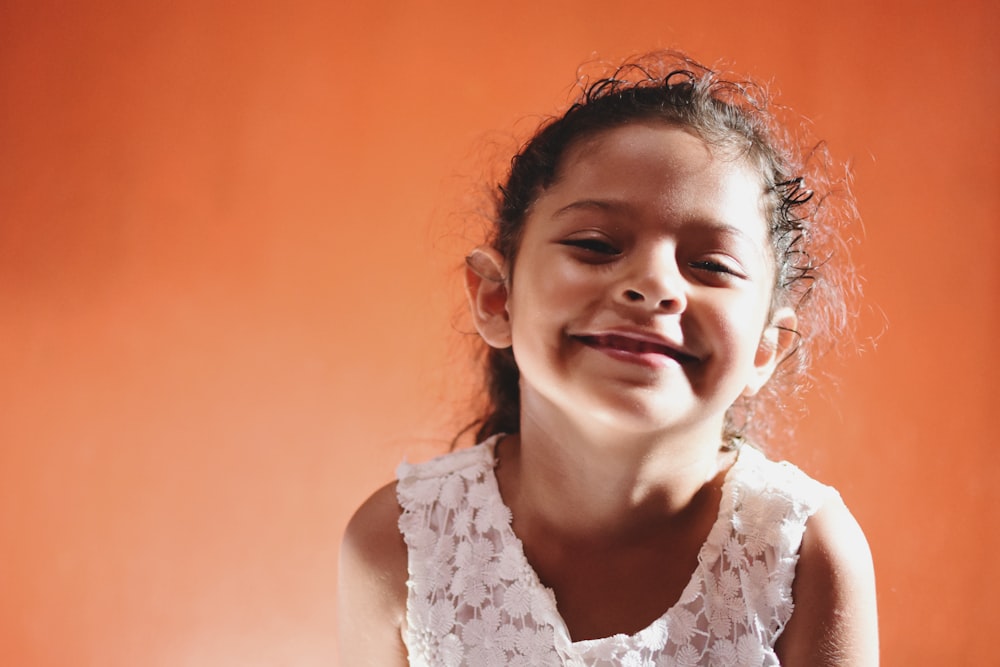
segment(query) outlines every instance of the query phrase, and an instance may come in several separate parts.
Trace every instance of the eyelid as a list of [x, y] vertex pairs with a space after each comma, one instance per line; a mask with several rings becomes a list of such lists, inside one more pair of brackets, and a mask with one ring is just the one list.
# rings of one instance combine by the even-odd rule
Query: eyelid
[[621, 250], [618, 245], [605, 235], [596, 233], [584, 236], [572, 236], [559, 241], [560, 244], [599, 254], [614, 256], [621, 254]]
[[692, 261], [689, 264], [692, 268], [710, 271], [714, 273], [726, 274], [741, 279], [747, 279], [749, 276], [738, 262], [728, 257], [724, 259], [715, 254]]

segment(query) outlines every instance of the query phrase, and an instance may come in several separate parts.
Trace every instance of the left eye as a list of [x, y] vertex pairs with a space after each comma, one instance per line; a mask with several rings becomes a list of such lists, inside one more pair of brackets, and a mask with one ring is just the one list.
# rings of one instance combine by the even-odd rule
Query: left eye
[[728, 264], [712, 260], [699, 260], [690, 263], [692, 268], [718, 274], [726, 274], [737, 277], [746, 277], [743, 273], [732, 266]]
[[723, 273], [733, 273], [733, 271], [727, 266], [721, 263], [709, 260], [704, 260], [700, 261], [692, 262], [691, 265], [694, 268]]

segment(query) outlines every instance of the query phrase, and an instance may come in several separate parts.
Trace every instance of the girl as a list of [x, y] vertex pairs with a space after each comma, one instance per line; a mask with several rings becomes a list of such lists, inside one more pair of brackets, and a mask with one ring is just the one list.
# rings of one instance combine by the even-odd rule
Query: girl
[[746, 438], [761, 431], [760, 404], [775, 373], [795, 365], [821, 327], [805, 318], [813, 305], [825, 306], [810, 250], [827, 214], [799, 177], [804, 167], [771, 117], [759, 88], [729, 81], [684, 57], [660, 54], [626, 64], [590, 86], [564, 115], [545, 124], [514, 159], [499, 192], [493, 239], [467, 257], [467, 292], [475, 326], [489, 348], [486, 371], [490, 408], [479, 424], [480, 445], [419, 465], [401, 464], [398, 481], [379, 490], [359, 509], [347, 528], [341, 559], [340, 642], [344, 665], [773, 665], [876, 665], [877, 639], [873, 569], [865, 537], [837, 494], [792, 466], [767, 460]]

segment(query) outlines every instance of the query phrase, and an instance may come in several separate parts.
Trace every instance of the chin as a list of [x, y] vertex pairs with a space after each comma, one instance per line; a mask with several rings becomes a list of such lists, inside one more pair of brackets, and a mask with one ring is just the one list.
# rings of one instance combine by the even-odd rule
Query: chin
[[596, 427], [611, 433], [617, 432], [625, 436], [651, 435], [684, 428], [691, 420], [685, 418], [674, 409], [668, 407], [635, 403], [623, 402], [616, 405], [593, 405], [583, 411], [582, 418], [592, 422]]

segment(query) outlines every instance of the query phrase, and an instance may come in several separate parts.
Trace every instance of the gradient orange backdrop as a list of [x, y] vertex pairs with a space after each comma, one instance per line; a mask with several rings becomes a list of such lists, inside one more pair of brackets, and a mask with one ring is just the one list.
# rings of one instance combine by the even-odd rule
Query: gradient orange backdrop
[[366, 494], [391, 477], [396, 462], [441, 452], [463, 417], [468, 380], [458, 283], [461, 252], [478, 234], [468, 219], [489, 153], [565, 101], [579, 63], [670, 45], [775, 82], [784, 102], [810, 117], [838, 157], [851, 160], [868, 235], [856, 255], [868, 280], [862, 335], [883, 334], [874, 349], [845, 362], [838, 391], [814, 394], [797, 446], [786, 449], [805, 469], [838, 487], [868, 532], [877, 564], [885, 665], [987, 664], [994, 660], [1000, 579], [993, 570], [1000, 543], [1000, 445], [995, 441], [1000, 327], [1000, 131], [1000, 12], [994, 2], [965, 2], [687, 3], [370, 1], [366, 3], [187, 0], [170, 3], [7, 0], [0, 10], [0, 664], [24, 666], [327, 665], [336, 663], [335, 611], [337, 548], [346, 519]]

